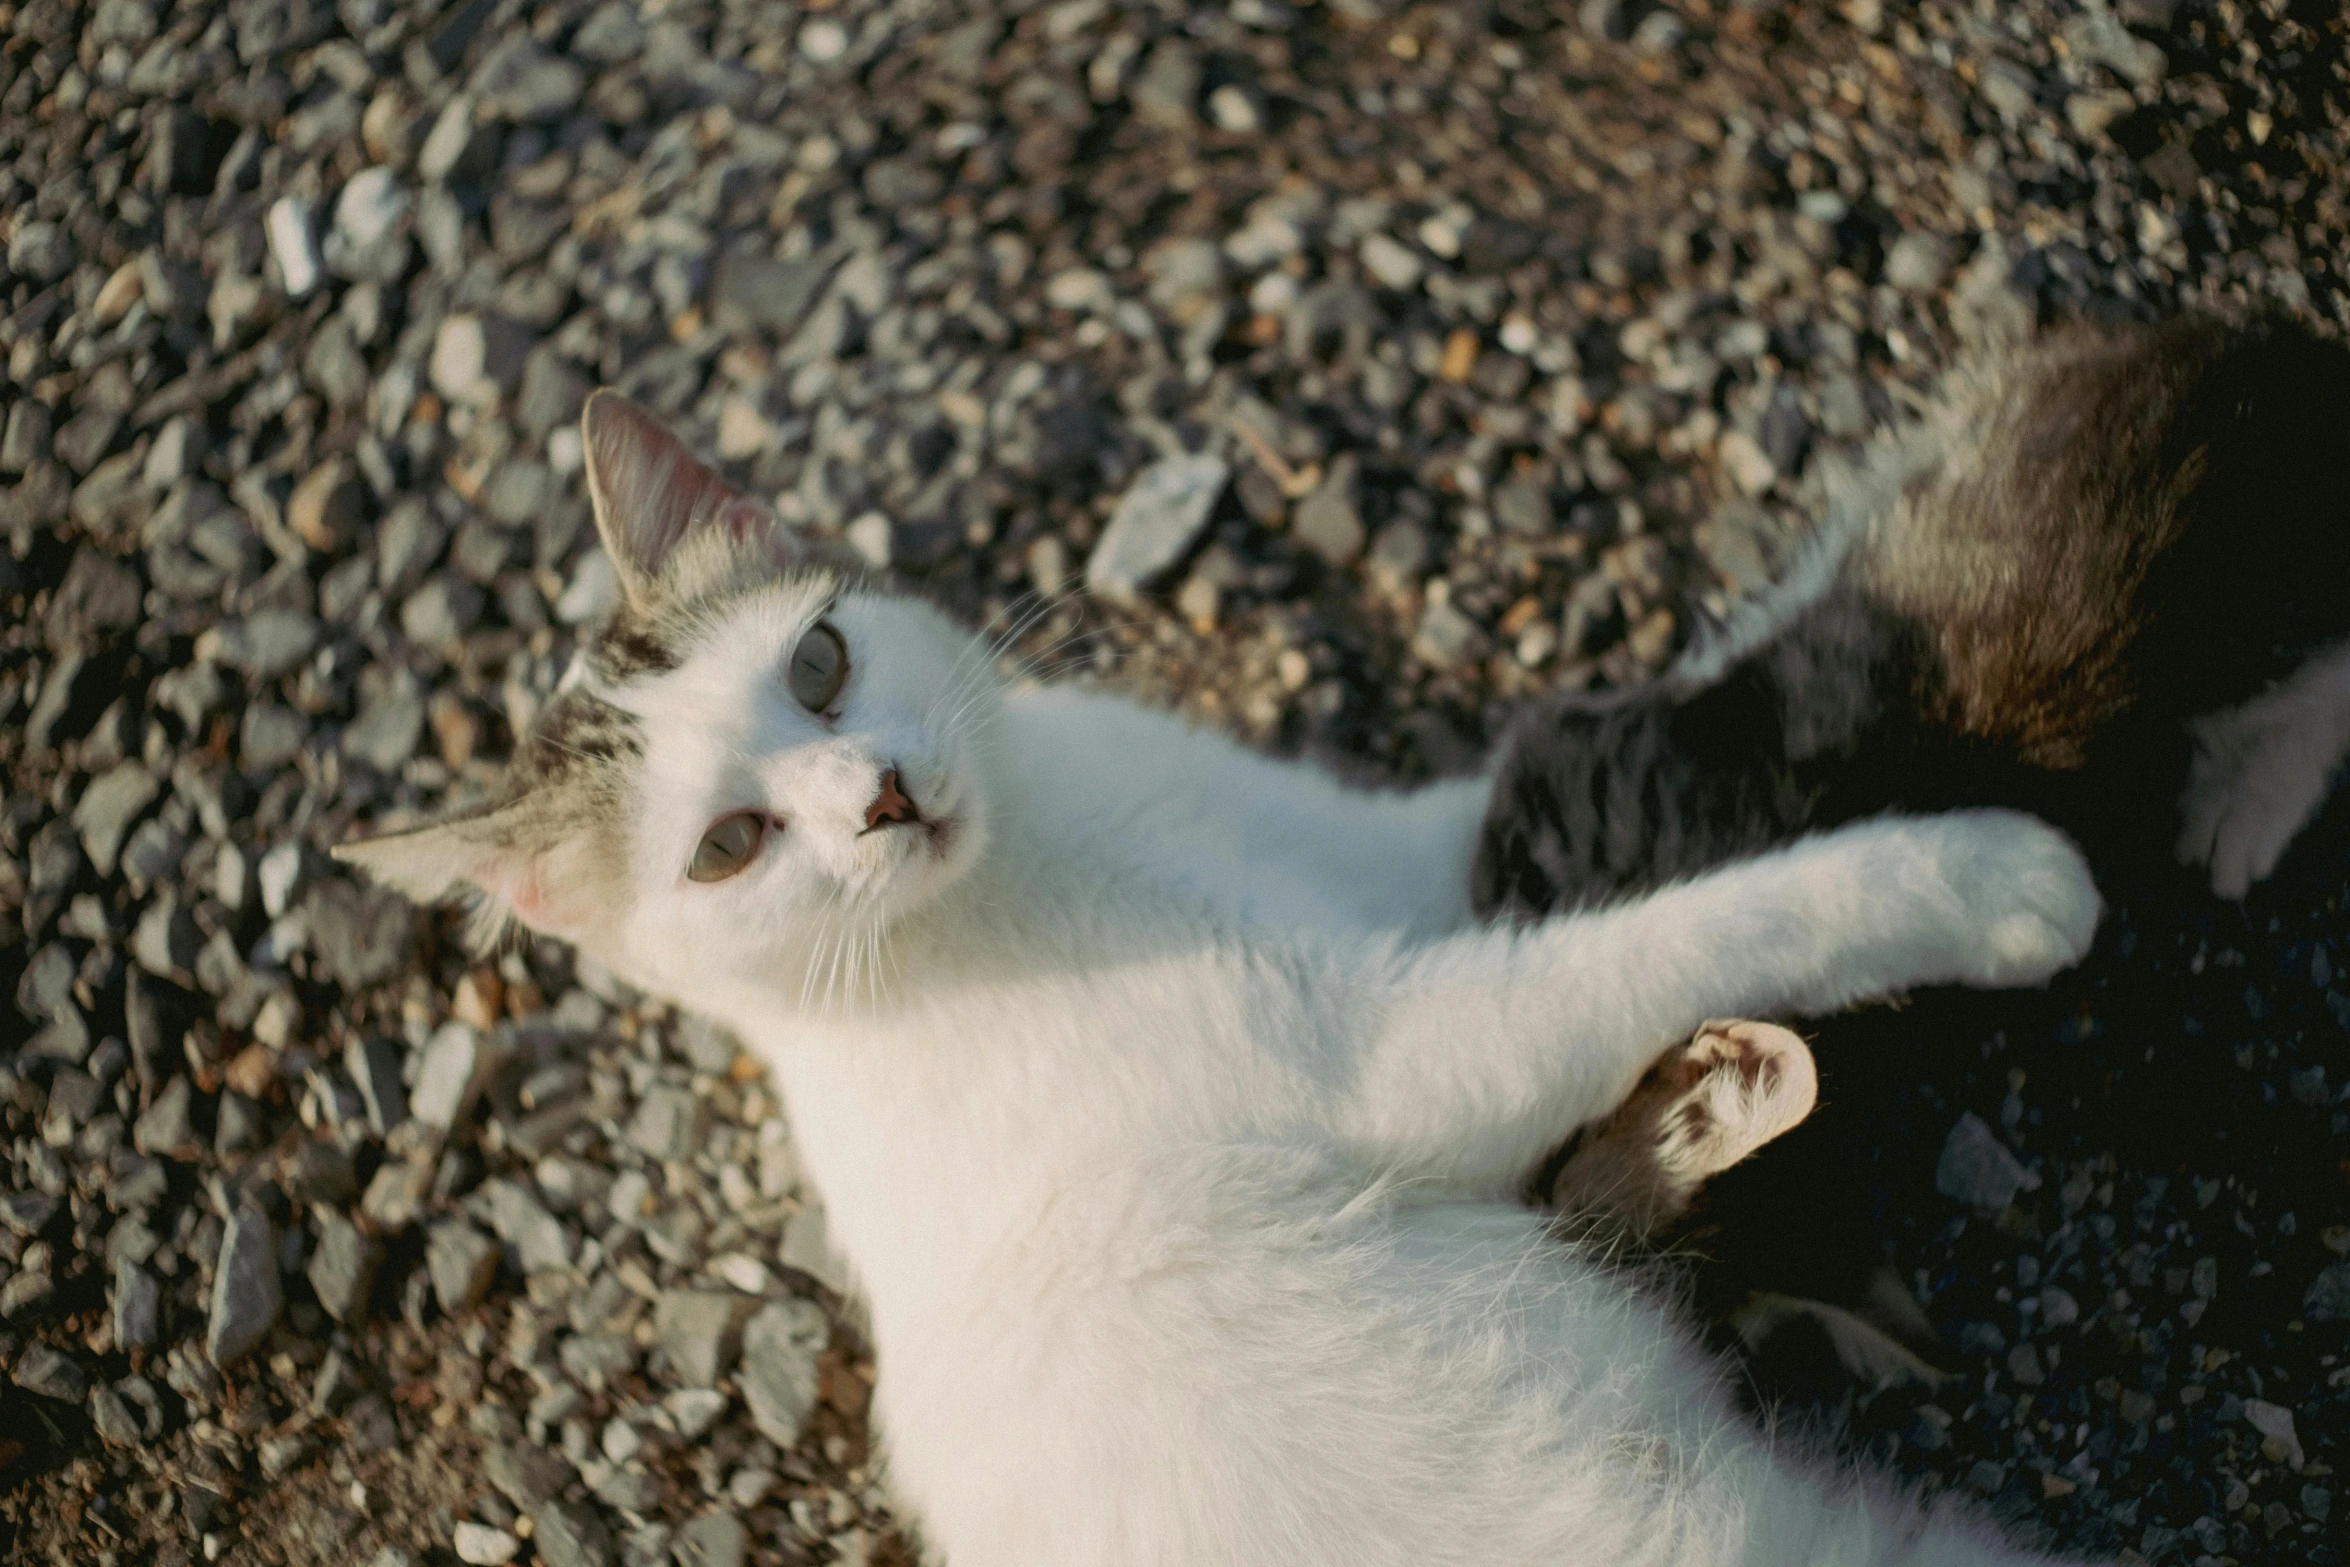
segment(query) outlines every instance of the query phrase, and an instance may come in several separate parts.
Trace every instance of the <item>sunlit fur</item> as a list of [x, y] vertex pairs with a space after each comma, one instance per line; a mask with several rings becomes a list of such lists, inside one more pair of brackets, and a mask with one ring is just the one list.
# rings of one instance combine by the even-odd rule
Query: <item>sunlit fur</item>
[[[1920, 982], [2034, 983], [2084, 950], [2098, 909], [2077, 854], [2038, 823], [2001, 812], [1860, 825], [1617, 908], [1514, 931], [1470, 929], [1465, 882], [1485, 782], [1368, 794], [1101, 692], [1003, 685], [989, 648], [914, 603], [782, 566], [711, 599], [673, 665], [601, 689], [639, 735], [622, 902], [583, 921], [580, 938], [619, 974], [731, 1027], [774, 1072], [805, 1169], [870, 1305], [891, 1494], [953, 1567], [1364, 1567], [1368, 1564], [2002, 1562], [2006, 1548], [1868, 1483], [1791, 1464], [1734, 1413], [1712, 1369], [1671, 1320], [1516, 1201], [1529, 1168], [1567, 1130], [1616, 1106], [1656, 1055], [1711, 1017], [1825, 1009]], [[841, 630], [854, 668], [835, 719], [797, 711], [779, 676], [792, 642], [820, 612]], [[685, 879], [694, 841], [717, 814], [752, 807], [784, 823], [745, 873], [709, 886]], [[860, 836], [883, 766], [894, 764], [926, 817], [951, 822], [943, 853], [907, 826]], [[412, 890], [436, 891], [431, 833], [394, 840], [366, 863]], [[518, 886], [509, 855], [487, 852], [473, 875]]]

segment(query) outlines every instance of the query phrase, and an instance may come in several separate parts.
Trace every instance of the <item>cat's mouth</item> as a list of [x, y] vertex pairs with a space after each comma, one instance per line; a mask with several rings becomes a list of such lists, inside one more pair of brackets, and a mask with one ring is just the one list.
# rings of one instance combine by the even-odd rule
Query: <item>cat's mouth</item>
[[957, 820], [950, 814], [927, 814], [906, 790], [899, 769], [893, 766], [883, 770], [875, 796], [865, 812], [865, 828], [857, 835], [861, 838], [885, 834], [892, 838], [902, 838], [909, 833], [917, 835], [934, 859], [945, 859], [952, 845]]

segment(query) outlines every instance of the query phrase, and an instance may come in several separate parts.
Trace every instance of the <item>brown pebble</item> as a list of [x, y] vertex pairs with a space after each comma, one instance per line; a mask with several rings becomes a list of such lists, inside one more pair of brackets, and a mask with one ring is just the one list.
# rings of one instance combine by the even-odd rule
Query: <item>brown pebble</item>
[[143, 295], [144, 287], [140, 263], [135, 259], [116, 268], [96, 295], [91, 308], [94, 319], [100, 326], [108, 326], [120, 321]]
[[1458, 328], [1450, 334], [1445, 343], [1439, 371], [1441, 379], [1455, 384], [1466, 382], [1474, 372], [1480, 355], [1480, 342], [1476, 332], [1468, 328]]
[[504, 989], [500, 976], [493, 969], [477, 968], [466, 973], [458, 982], [452, 1004], [452, 1014], [460, 1021], [478, 1030], [486, 1031], [494, 1027], [499, 1018]]
[[365, 493], [351, 461], [338, 456], [312, 470], [294, 490], [287, 505], [286, 524], [305, 545], [323, 552], [335, 550], [356, 531], [364, 519]]
[[257, 1101], [264, 1099], [277, 1076], [275, 1059], [265, 1047], [255, 1044], [248, 1046], [228, 1062], [222, 1072], [222, 1080], [235, 1091]]
[[458, 695], [447, 689], [435, 694], [429, 705], [428, 715], [442, 759], [454, 771], [462, 770], [473, 755], [479, 732], [479, 722]]

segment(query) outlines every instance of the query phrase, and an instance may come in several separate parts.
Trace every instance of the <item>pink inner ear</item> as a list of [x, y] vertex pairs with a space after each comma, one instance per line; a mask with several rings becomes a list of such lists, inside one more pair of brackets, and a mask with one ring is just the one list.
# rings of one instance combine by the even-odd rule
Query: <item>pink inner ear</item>
[[773, 527], [775, 519], [766, 507], [739, 495], [730, 494], [719, 504], [715, 520], [725, 527], [733, 540], [739, 543]]
[[548, 900], [537, 874], [531, 873], [525, 875], [518, 886], [511, 889], [507, 900], [518, 918], [535, 927], [543, 921], [547, 911]]

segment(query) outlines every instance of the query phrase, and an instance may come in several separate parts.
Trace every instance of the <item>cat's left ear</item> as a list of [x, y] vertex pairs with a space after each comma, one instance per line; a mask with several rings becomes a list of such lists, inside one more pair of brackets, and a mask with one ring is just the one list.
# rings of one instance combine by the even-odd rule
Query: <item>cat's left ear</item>
[[697, 529], [722, 525], [738, 540], [760, 538], [782, 554], [791, 553], [790, 537], [771, 509], [740, 493], [699, 460], [648, 411], [623, 395], [606, 389], [591, 394], [582, 413], [584, 464], [595, 521], [625, 597], [633, 608], [644, 609], [665, 561], [680, 542]]

